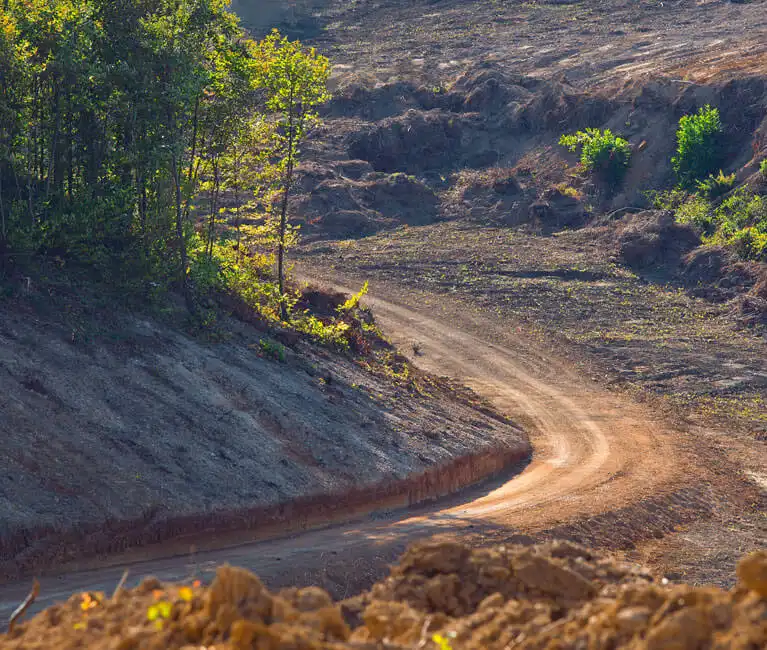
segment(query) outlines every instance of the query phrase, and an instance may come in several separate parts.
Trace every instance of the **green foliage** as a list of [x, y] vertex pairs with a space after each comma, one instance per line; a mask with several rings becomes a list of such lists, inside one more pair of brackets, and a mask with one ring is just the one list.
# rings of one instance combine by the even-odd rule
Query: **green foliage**
[[705, 236], [710, 236], [715, 232], [717, 225], [715, 215], [710, 202], [706, 199], [698, 195], [690, 195], [686, 200], [677, 207], [675, 212], [676, 218], [680, 223], [693, 225], [698, 230]]
[[284, 363], [286, 359], [286, 354], [284, 346], [276, 342], [264, 339], [260, 339], [259, 342], [259, 348], [262, 355], [268, 358]]
[[767, 158], [763, 160], [762, 160], [760, 164], [760, 171], [762, 175], [766, 178], [767, 178]]
[[672, 189], [659, 191], [653, 190], [649, 190], [645, 193], [653, 208], [660, 210], [675, 210], [681, 205], [687, 201], [689, 197], [689, 193], [677, 187]]
[[720, 155], [719, 146], [719, 139], [722, 132], [722, 126], [718, 109], [706, 105], [693, 115], [685, 115], [680, 120], [676, 135], [677, 143], [676, 155], [672, 159], [672, 167], [683, 187], [693, 187], [696, 180], [700, 179], [713, 172], [719, 162]]
[[727, 242], [738, 254], [745, 259], [753, 259], [767, 262], [767, 231], [756, 227], [746, 227], [737, 231], [731, 236]]
[[701, 231], [705, 242], [730, 247], [739, 255], [745, 259], [767, 260], [767, 198], [754, 194], [746, 188], [740, 188], [716, 207], [708, 200], [698, 195], [687, 195], [683, 201], [673, 206], [678, 222], [691, 224]]
[[[282, 195], [277, 232], [277, 271], [280, 294], [284, 294], [284, 257], [288, 224], [288, 204], [299, 147], [309, 130], [320, 121], [316, 108], [330, 98], [327, 88], [330, 71], [329, 59], [317, 54], [314, 48], [305, 49], [299, 41], [290, 41], [275, 29], [255, 50], [257, 77], [256, 87], [266, 91], [266, 108], [272, 117], [274, 126], [270, 158], [273, 162], [265, 168], [264, 178], [270, 178], [273, 188]], [[284, 304], [281, 308], [283, 320], [287, 320], [288, 308]]]
[[353, 295], [342, 305], [338, 307], [338, 312], [342, 314], [350, 312], [358, 308], [361, 300], [367, 293], [369, 288], [369, 282], [365, 281], [360, 291]]
[[[767, 198], [760, 195], [755, 195], [746, 188], [742, 188], [726, 199], [716, 210], [715, 215], [717, 225], [716, 240], [724, 244], [734, 243], [736, 238], [741, 238], [740, 231], [753, 228], [752, 236], [760, 234], [767, 234]], [[746, 257], [753, 257], [753, 255], [746, 255]], [[750, 250], [747, 246], [744, 250]]]
[[133, 0], [6, 0], [0, 19], [0, 60], [4, 87], [0, 99], [0, 214], [2, 218], [0, 239], [21, 256], [44, 254], [62, 260], [63, 270], [89, 267], [101, 282], [146, 292], [155, 285], [186, 284], [188, 268], [186, 257], [191, 220], [191, 200], [199, 189], [199, 177], [229, 145], [232, 131], [251, 110], [255, 70], [247, 41], [224, 0], [160, 0], [150, 3]]
[[600, 180], [611, 185], [618, 185], [622, 180], [630, 161], [631, 153], [631, 147], [626, 140], [613, 134], [609, 129], [604, 131], [594, 128], [588, 128], [574, 134], [561, 136], [559, 143], [573, 153], [581, 146], [581, 153], [580, 162], [585, 171], [596, 175]]
[[712, 199], [716, 199], [730, 191], [734, 187], [736, 179], [735, 173], [726, 176], [721, 169], [716, 177], [710, 173], [707, 179], [700, 181], [696, 181], [696, 186], [698, 193], [707, 198]]
[[292, 326], [298, 331], [308, 335], [318, 343], [325, 346], [334, 347], [345, 350], [349, 349], [348, 333], [350, 329], [350, 325], [343, 321], [333, 320], [327, 323], [313, 315], [306, 313], [297, 316], [292, 321]]
[[[9, 260], [51, 259], [63, 273], [88, 273], [91, 279], [145, 299], [161, 299], [167, 290], [180, 289], [197, 321], [205, 326], [215, 323], [215, 299], [231, 293], [269, 323], [283, 323], [296, 305], [297, 296], [285, 289], [282, 256], [297, 240], [297, 230], [287, 222], [287, 201], [301, 142], [319, 120], [316, 107], [329, 97], [326, 87], [330, 69], [327, 59], [274, 31], [259, 44], [247, 39], [226, 0], [5, 0], [0, 16], [0, 237], [4, 272]], [[303, 314], [298, 326], [320, 340], [334, 342], [343, 336], [344, 323], [321, 323]], [[275, 279], [275, 250], [281, 262]]]

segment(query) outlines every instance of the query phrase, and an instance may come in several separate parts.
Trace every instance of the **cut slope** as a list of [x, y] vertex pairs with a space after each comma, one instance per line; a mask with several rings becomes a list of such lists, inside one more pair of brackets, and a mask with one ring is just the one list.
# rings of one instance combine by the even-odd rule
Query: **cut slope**
[[[73, 332], [61, 320], [47, 319], [20, 302], [0, 308], [0, 434], [5, 442], [0, 462], [0, 569], [11, 575], [82, 556], [116, 551], [206, 529], [217, 530], [258, 526], [260, 535], [271, 525], [301, 527], [355, 514], [381, 500], [383, 506], [404, 505], [458, 489], [523, 458], [530, 448], [520, 430], [490, 411], [479, 411], [446, 383], [415, 374], [416, 385], [369, 372], [352, 359], [298, 342], [282, 364], [258, 354], [265, 334], [233, 322], [226, 343], [205, 343], [151, 321], [122, 315], [120, 328], [107, 330], [90, 342], [73, 341]], [[425, 473], [437, 468], [447, 475]]]

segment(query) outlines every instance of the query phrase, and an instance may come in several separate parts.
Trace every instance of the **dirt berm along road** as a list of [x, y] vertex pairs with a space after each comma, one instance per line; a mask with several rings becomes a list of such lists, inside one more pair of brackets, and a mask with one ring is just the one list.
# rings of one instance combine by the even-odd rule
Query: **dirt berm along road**
[[[603, 389], [516, 328], [493, 327], [491, 320], [473, 318], [470, 307], [458, 305], [444, 313], [421, 298], [414, 308], [392, 293], [376, 286], [367, 300], [386, 334], [405, 351], [416, 340], [420, 349], [415, 362], [427, 371], [460, 379], [529, 431], [535, 453], [524, 468], [511, 468], [507, 478], [413, 510], [383, 514], [282, 539], [253, 542], [254, 531], [151, 547], [77, 566], [63, 566], [57, 576], [43, 576], [36, 611], [81, 590], [112, 592], [126, 568], [130, 569], [129, 586], [150, 574], [168, 582], [185, 580], [193, 574], [207, 581], [217, 565], [226, 562], [253, 570], [271, 587], [313, 583], [323, 585], [340, 598], [370, 584], [409, 542], [425, 535], [459, 535], [481, 541], [513, 540], [515, 535], [554, 531], [607, 513], [606, 536], [633, 528], [643, 532], [667, 498], [671, 512], [684, 508], [690, 497], [688, 488], [693, 462], [683, 443], [684, 434], [668, 429], [649, 409]], [[0, 616], [5, 617], [23, 600], [30, 586], [28, 581], [0, 586]], [[189, 555], [192, 543], [198, 551]]]

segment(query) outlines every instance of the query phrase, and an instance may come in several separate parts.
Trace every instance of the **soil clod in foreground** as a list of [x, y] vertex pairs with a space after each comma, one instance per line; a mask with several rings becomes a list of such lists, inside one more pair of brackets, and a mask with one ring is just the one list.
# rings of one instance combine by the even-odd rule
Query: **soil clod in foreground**
[[158, 649], [228, 649], [435, 648], [470, 649], [533, 648], [582, 649], [611, 648], [696, 650], [706, 648], [767, 648], [767, 552], [757, 552], [740, 560], [737, 585], [732, 591], [670, 584], [633, 565], [620, 563], [575, 544], [559, 541], [530, 547], [512, 546], [473, 550], [461, 544], [431, 541], [410, 547], [389, 577], [361, 595], [337, 604], [319, 587], [293, 588], [271, 593], [250, 571], [222, 565], [211, 585], [165, 585], [149, 577], [133, 590], [118, 590], [112, 597], [99, 593], [76, 593], [67, 602], [51, 607], [0, 638], [0, 648], [79, 648], [119, 650]]

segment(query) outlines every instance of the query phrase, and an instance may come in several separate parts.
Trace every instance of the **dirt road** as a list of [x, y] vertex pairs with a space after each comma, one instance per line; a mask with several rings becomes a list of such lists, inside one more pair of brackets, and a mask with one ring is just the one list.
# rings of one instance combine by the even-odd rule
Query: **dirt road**
[[[427, 370], [457, 378], [491, 400], [495, 406], [529, 429], [535, 452], [531, 463], [503, 481], [412, 511], [380, 515], [364, 521], [314, 531], [288, 539], [250, 544], [247, 533], [212, 542], [229, 548], [161, 559], [169, 548], [144, 549], [131, 556], [110, 558], [107, 565], [43, 578], [37, 609], [85, 589], [112, 592], [126, 566], [131, 572], [130, 583], [150, 574], [170, 582], [186, 579], [193, 573], [206, 580], [218, 564], [227, 562], [252, 569], [273, 587], [296, 583], [318, 582], [342, 597], [371, 582], [385, 570], [385, 565], [409, 542], [424, 535], [459, 534], [495, 540], [512, 538], [517, 533], [533, 534], [606, 512], [630, 512], [631, 505], [661, 494], [674, 494], [674, 477], [685, 475], [686, 454], [676, 442], [680, 437], [664, 429], [647, 410], [606, 391], [558, 361], [518, 331], [505, 331], [472, 317], [470, 307], [444, 313], [425, 301], [412, 309], [375, 288], [376, 296], [368, 299], [386, 333], [406, 352], [415, 340], [419, 347], [418, 364]], [[25, 597], [29, 583], [0, 586], [0, 616], [5, 617]], [[643, 526], [645, 522], [628, 517], [620, 526]]]

